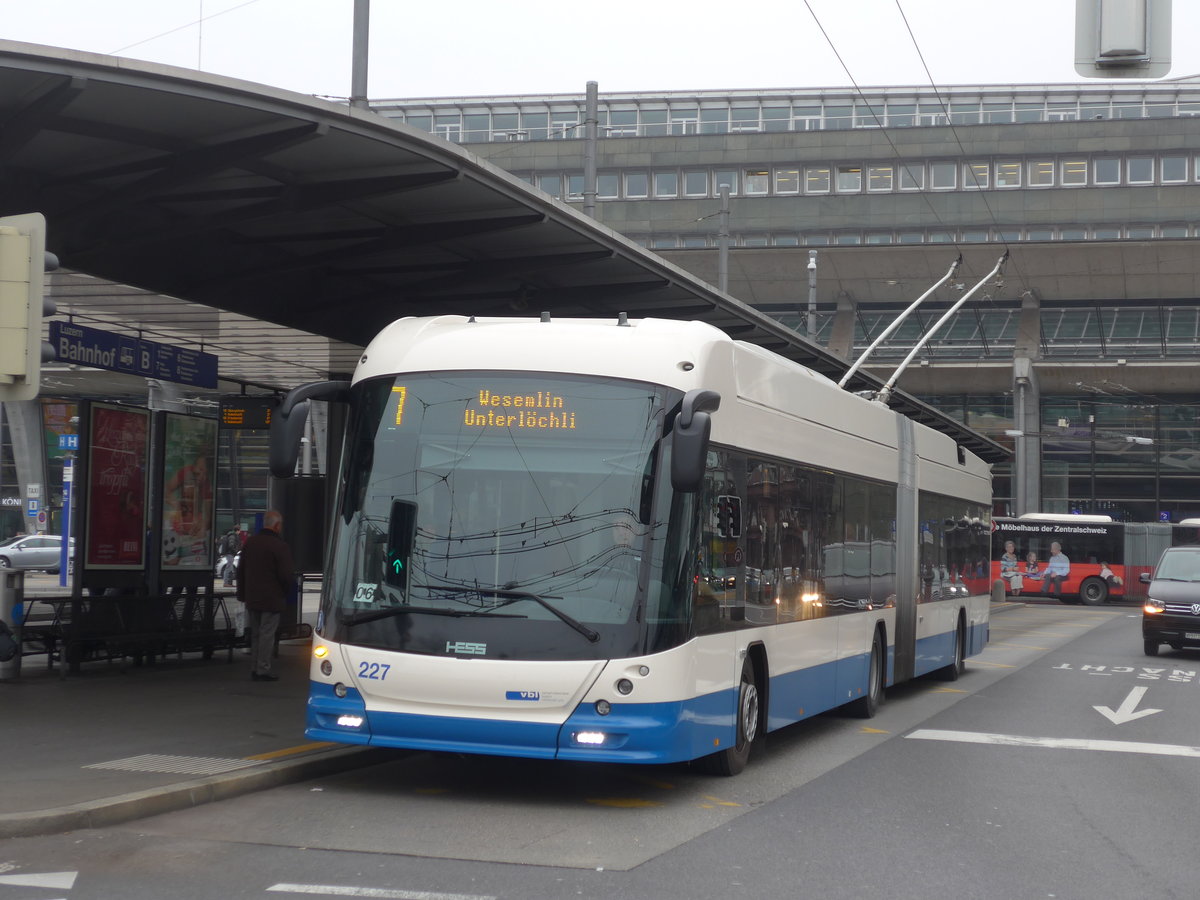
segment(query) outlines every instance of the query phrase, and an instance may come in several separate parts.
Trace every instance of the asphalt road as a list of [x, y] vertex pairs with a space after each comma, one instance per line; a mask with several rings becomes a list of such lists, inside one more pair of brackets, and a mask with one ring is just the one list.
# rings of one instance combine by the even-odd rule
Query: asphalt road
[[1040, 605], [994, 615], [991, 644], [955, 684], [922, 680], [891, 690], [879, 716], [868, 722], [829, 714], [772, 735], [745, 773], [729, 780], [704, 777], [685, 767], [607, 767], [413, 753], [378, 766], [102, 830], [8, 841], [0, 855], [0, 900], [325, 897], [466, 898], [861, 898], [1195, 898], [1195, 814], [1200, 788], [1200, 654], [1167, 652], [1154, 659], [1142, 656], [1138, 611]]

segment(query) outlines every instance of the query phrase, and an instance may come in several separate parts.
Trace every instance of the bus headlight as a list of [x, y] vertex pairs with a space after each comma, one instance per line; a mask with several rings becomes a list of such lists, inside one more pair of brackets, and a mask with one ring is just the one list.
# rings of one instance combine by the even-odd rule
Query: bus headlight
[[339, 698], [345, 698], [348, 693], [348, 688], [344, 683], [338, 682], [333, 687], [334, 694]]
[[577, 732], [574, 737], [576, 742], [580, 744], [593, 745], [602, 745], [605, 741], [605, 734], [600, 732]]
[[330, 676], [332, 672], [332, 662], [328, 659], [322, 659], [320, 666], [320, 670], [324, 676]]
[[601, 699], [596, 701], [594, 705], [594, 708], [597, 714], [601, 716], [606, 716], [610, 714], [611, 710], [611, 704], [606, 700]]
[[631, 693], [633, 689], [633, 685], [632, 681], [626, 678], [621, 678], [616, 683], [616, 688], [619, 693], [623, 695], [627, 695]]

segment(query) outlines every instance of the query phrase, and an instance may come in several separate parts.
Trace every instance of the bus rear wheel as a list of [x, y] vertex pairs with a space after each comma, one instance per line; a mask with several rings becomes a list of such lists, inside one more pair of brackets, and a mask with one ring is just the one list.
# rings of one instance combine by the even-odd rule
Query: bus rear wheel
[[752, 662], [748, 657], [744, 660], [740, 680], [736, 716], [736, 740], [733, 746], [701, 758], [697, 761], [701, 769], [709, 774], [724, 776], [732, 776], [740, 773], [748, 762], [752, 746], [759, 734], [761, 713], [759, 691]]
[[955, 633], [952, 663], [938, 670], [937, 674], [940, 680], [951, 682], [956, 681], [965, 671], [965, 644], [966, 636], [964, 618], [960, 615]]
[[1103, 579], [1096, 577], [1088, 577], [1081, 582], [1079, 597], [1084, 604], [1094, 606], [1104, 604], [1108, 597], [1108, 585]]

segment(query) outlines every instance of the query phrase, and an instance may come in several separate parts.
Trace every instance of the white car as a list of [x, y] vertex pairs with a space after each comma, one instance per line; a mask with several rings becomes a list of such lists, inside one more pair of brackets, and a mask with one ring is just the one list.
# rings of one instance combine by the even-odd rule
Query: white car
[[[62, 537], [58, 535], [47, 535], [37, 534], [19, 536], [12, 538], [0, 545], [0, 568], [7, 568], [27, 570], [44, 570], [54, 575], [59, 572], [61, 564]], [[73, 557], [75, 543], [73, 537], [70, 542], [70, 557]]]

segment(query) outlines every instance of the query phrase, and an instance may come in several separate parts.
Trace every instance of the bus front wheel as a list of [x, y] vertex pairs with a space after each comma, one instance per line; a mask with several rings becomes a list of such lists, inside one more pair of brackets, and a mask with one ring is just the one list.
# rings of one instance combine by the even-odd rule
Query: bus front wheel
[[759, 692], [752, 662], [748, 656], [744, 661], [740, 680], [736, 716], [736, 738], [733, 746], [701, 758], [698, 762], [703, 770], [710, 774], [724, 776], [732, 776], [740, 773], [748, 762], [752, 746], [759, 734], [761, 713]]
[[1103, 579], [1096, 577], [1088, 577], [1083, 580], [1080, 587], [1080, 598], [1084, 604], [1094, 606], [1104, 604], [1108, 597], [1108, 585]]

